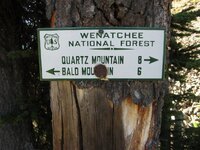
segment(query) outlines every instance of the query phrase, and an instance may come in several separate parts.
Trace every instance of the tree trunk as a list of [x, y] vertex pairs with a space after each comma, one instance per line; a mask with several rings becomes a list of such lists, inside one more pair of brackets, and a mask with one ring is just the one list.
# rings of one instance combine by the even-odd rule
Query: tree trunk
[[20, 42], [21, 36], [19, 36], [21, 26], [22, 25], [18, 23], [21, 21], [21, 11], [22, 7], [20, 5], [18, 1], [6, 0], [2, 0], [0, 3], [0, 26], [1, 30], [0, 39], [0, 150], [33, 150], [31, 138], [32, 135], [31, 132], [31, 122], [29, 122], [20, 115], [23, 108], [25, 104], [20, 106], [20, 102], [24, 101], [26, 97], [26, 89], [24, 89], [23, 80], [23, 70], [21, 69], [24, 64], [22, 63], [20, 59], [11, 59], [8, 55], [21, 48]]
[[[55, 150], [140, 150], [155, 150], [159, 144], [159, 139], [161, 115], [164, 94], [166, 90], [166, 81], [131, 81], [126, 80], [124, 81], [51, 81], [51, 106], [53, 117], [52, 123], [53, 127], [53, 142]], [[55, 14], [55, 27], [76, 26], [106, 26], [163, 27], [168, 31], [170, 22], [169, 13], [169, 9], [170, 1], [166, 0], [145, 0], [141, 1], [137, 0], [103, 0], [99, 1], [95, 0], [58, 0], [53, 5], [50, 0], [47, 0], [47, 15], [50, 19], [51, 14]], [[56, 14], [53, 12], [56, 7]]]
[[18, 63], [9, 59], [2, 53], [0, 53], [0, 149], [3, 150], [29, 150], [33, 149], [32, 145], [31, 132], [31, 124], [26, 120], [19, 116], [20, 112], [20, 102], [24, 97], [23, 93], [24, 95], [22, 80], [22, 75], [18, 65], [17, 66]]

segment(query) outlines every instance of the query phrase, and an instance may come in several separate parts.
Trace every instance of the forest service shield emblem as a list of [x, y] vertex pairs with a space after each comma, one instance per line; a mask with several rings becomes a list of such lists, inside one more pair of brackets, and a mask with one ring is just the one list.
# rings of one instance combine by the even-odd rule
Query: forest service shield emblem
[[59, 42], [59, 38], [58, 34], [45, 34], [44, 39], [45, 37], [45, 42], [44, 46], [46, 50], [58, 50], [60, 46]]

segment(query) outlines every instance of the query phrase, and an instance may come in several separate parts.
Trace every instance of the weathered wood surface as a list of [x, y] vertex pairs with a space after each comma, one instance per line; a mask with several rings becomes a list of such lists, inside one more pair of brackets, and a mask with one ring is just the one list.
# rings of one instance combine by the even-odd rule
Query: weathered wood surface
[[[166, 88], [165, 81], [51, 81], [51, 105], [53, 117], [52, 123], [53, 125], [53, 141], [55, 150], [146, 150], [156, 150], [159, 140], [161, 113], [163, 103], [163, 99]], [[137, 26], [160, 27], [165, 27], [168, 34], [169, 22], [169, 9], [170, 1], [166, 0], [156, 0], [152, 1], [148, 0], [141, 1], [137, 0], [103, 0], [99, 1], [95, 0], [57, 0], [55, 4], [56, 11], [55, 20], [55, 27], [76, 26]], [[50, 0], [47, 0], [47, 16], [51, 16], [53, 7]]]
[[122, 100], [120, 104], [113, 103], [111, 99], [108, 99], [106, 89], [98, 88], [81, 89], [76, 87], [76, 85], [70, 81], [57, 81], [51, 82], [51, 86], [54, 90], [51, 89], [51, 95], [52, 99], [51, 104], [53, 116], [54, 144], [54, 149], [62, 149], [71, 150], [75, 149], [102, 150], [137, 150], [150, 149], [156, 145], [158, 141], [160, 122], [160, 114], [162, 102], [158, 104], [157, 100], [145, 107], [133, 103], [132, 98], [128, 96]]

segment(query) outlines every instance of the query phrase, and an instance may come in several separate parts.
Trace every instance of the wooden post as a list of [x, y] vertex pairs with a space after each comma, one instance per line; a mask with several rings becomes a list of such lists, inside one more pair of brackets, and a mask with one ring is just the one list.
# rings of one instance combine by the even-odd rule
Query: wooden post
[[[166, 89], [165, 81], [51, 81], [51, 106], [52, 112], [53, 140], [54, 150], [146, 150], [156, 150], [159, 143], [159, 139], [161, 115], [164, 94]], [[78, 26], [131, 26], [162, 27], [166, 28], [168, 33], [170, 21], [169, 16], [169, 9], [170, 1], [166, 0], [147, 0], [141, 1], [125, 0], [103, 0], [99, 1], [95, 0], [57, 0], [52, 4], [50, 0], [47, 0], [47, 16], [54, 15], [55, 27]], [[52, 8], [56, 8], [56, 14], [52, 12]]]

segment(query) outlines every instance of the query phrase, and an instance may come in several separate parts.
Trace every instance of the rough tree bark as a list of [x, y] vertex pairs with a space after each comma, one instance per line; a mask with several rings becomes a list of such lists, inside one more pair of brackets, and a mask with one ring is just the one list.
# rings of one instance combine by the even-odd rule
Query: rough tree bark
[[[51, 81], [51, 106], [53, 118], [52, 122], [53, 128], [53, 142], [55, 150], [141, 150], [156, 150], [159, 143], [159, 139], [161, 115], [162, 108], [166, 87], [165, 81], [124, 81]], [[47, 15], [50, 19], [52, 13], [55, 15], [55, 27], [78, 26], [105, 26], [158, 27], [165, 27], [168, 34], [170, 21], [169, 12], [170, 0], [120, 0], [58, 0], [54, 1], [46, 0], [47, 4]]]

